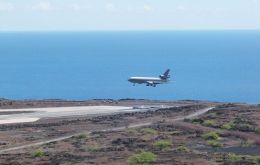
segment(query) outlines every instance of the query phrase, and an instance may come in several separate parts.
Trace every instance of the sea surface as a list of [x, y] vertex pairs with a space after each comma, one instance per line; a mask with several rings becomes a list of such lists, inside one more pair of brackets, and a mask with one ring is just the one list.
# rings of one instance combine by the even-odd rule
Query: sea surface
[[[123, 98], [175, 100], [188, 99], [256, 103], [260, 103], [260, 31], [167, 31], [163, 32], [157, 31], [144, 32], [140, 31], [133, 32], [0, 32], [0, 98], [17, 99], [63, 99], [74, 100], [97, 99], [119, 99]], [[171, 68], [171, 75], [172, 83], [164, 85], [159, 85], [155, 88], [142, 85], [133, 86], [126, 80], [131, 76], [157, 76], [164, 72], [167, 68]]]

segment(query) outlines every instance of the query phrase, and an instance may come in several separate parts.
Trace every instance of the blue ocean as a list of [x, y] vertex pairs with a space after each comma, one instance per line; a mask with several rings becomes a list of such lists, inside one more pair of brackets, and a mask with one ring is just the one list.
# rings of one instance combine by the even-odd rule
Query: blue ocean
[[[124, 98], [147, 99], [174, 100], [190, 99], [201, 100], [260, 103], [260, 31], [151, 31], [147, 32], [137, 31], [130, 32], [0, 32], [0, 97], [11, 99], [61, 99], [74, 100], [97, 99], [119, 99]], [[164, 85], [159, 85], [155, 88], [142, 85], [133, 86], [126, 80], [131, 76], [157, 76], [163, 73], [167, 68], [171, 69], [171, 83]]]

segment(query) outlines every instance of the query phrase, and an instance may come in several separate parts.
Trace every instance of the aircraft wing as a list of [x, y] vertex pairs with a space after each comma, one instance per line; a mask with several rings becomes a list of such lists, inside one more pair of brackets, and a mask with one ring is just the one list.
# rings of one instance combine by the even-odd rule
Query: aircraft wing
[[147, 81], [147, 84], [152, 85], [155, 83], [152, 81]]
[[147, 81], [147, 85], [148, 84], [152, 85], [157, 84], [155, 85], [160, 84], [162, 83], [151, 81]]

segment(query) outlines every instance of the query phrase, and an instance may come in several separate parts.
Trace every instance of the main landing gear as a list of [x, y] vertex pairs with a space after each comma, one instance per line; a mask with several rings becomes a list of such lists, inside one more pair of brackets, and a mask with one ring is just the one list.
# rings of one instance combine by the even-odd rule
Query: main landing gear
[[156, 84], [146, 84], [146, 86], [149, 86], [156, 87]]

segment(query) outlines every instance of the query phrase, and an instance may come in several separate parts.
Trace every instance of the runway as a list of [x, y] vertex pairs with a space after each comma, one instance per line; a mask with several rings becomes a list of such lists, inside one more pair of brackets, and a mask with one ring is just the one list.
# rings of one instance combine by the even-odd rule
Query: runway
[[30, 122], [34, 122], [42, 118], [62, 117], [75, 116], [81, 116], [105, 114], [119, 113], [122, 112], [132, 112], [136, 111], [145, 110], [145, 108], [137, 108], [122, 106], [80, 106], [76, 107], [61, 107], [41, 108], [36, 108], [16, 109], [0, 109], [0, 113], [2, 112], [6, 113], [11, 112], [15, 114], [0, 115], [0, 124], [21, 123]]

